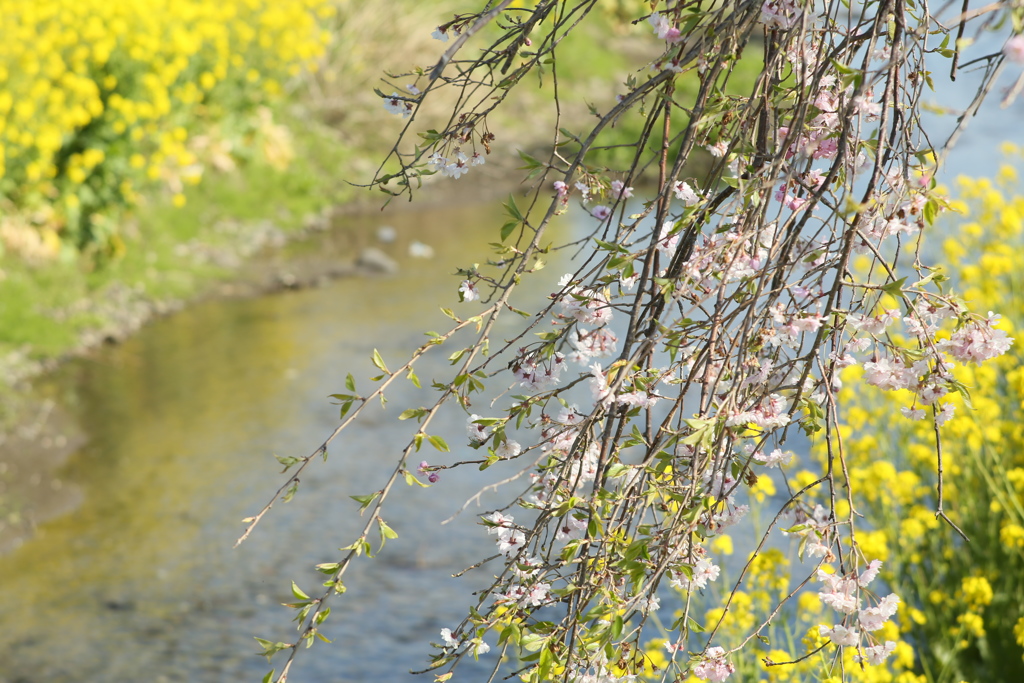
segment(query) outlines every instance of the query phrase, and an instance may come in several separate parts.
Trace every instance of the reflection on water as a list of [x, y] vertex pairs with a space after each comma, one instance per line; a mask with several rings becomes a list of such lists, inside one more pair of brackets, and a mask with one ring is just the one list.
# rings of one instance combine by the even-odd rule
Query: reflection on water
[[[333, 448], [328, 462], [317, 464], [293, 502], [277, 508], [248, 542], [232, 551], [242, 518], [255, 512], [281, 479], [272, 453], [295, 455], [311, 451], [332, 429], [338, 415], [326, 395], [343, 390], [344, 375], [351, 370], [362, 388], [374, 372], [368, 358], [375, 347], [395, 365], [424, 338], [421, 332], [446, 326], [438, 301], [458, 307], [454, 269], [478, 259], [500, 218], [493, 206], [360, 219], [390, 222], [398, 238], [386, 247], [403, 266], [397, 276], [340, 280], [321, 288], [253, 299], [210, 301], [152, 325], [130, 341], [65, 367], [39, 389], [69, 397], [68, 407], [89, 437], [58, 474], [84, 500], [73, 513], [45, 522], [23, 546], [0, 560], [0, 651], [9, 653], [0, 664], [2, 683], [82, 681], [258, 681], [267, 668], [251, 636], [290, 641], [286, 602], [291, 578], [311, 590], [320, 576], [310, 566], [335, 559], [324, 550], [348, 544], [359, 521], [349, 495], [371, 492], [382, 485], [394, 454], [406, 445], [407, 433], [385, 428], [379, 409]], [[356, 564], [347, 594], [335, 603], [335, 625], [328, 621], [324, 632], [336, 642], [303, 656], [294, 679], [306, 681], [386, 681], [425, 664], [430, 642], [443, 626], [455, 626], [466, 608], [473, 579], [457, 581], [448, 577], [475, 560], [473, 544], [482, 532], [468, 513], [446, 528], [438, 524], [479, 488], [476, 469], [444, 473], [440, 483], [431, 489], [406, 489], [384, 517], [401, 535], [375, 561]], [[389, 413], [428, 402], [434, 392], [403, 383], [390, 394]], [[330, 245], [350, 248], [351, 238], [337, 237], [308, 248], [319, 259], [343, 258]], [[527, 297], [543, 298], [562, 271], [552, 268], [524, 291]], [[464, 417], [454, 413], [438, 426], [454, 446], [464, 433]], [[407, 247], [413, 240], [431, 245], [437, 256], [430, 261], [407, 258]], [[418, 370], [424, 379], [449, 367], [441, 354]]]

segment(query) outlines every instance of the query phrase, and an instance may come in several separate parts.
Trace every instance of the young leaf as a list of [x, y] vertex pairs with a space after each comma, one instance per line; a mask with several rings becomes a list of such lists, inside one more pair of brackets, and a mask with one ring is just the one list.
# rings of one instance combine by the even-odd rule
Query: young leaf
[[360, 511], [360, 515], [380, 494], [380, 490], [364, 496], [354, 495], [349, 497], [361, 504]]
[[310, 600], [310, 597], [301, 590], [293, 580], [291, 586], [292, 593], [294, 597], [300, 600]]

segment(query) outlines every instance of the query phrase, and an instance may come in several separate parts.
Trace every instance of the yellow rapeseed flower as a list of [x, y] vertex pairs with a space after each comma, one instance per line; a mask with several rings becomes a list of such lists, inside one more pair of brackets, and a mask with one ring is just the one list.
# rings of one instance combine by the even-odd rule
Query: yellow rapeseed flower
[[993, 591], [991, 586], [985, 577], [977, 576], [966, 577], [962, 580], [961, 589], [964, 599], [969, 607], [975, 608], [987, 606], [992, 602], [993, 596]]
[[[168, 154], [155, 172], [133, 161], [136, 154], [148, 157], [158, 148], [160, 136], [169, 131], [182, 145], [189, 139], [182, 131], [214, 124], [229, 112], [241, 120], [282, 92], [280, 83], [290, 75], [314, 69], [330, 37], [318, 23], [335, 12], [332, 0], [220, 0], [214, 4], [202, 0], [0, 0], [0, 22], [5, 36], [0, 45], [0, 136], [3, 152], [0, 171], [15, 197], [42, 198], [51, 206], [61, 206], [61, 193], [73, 192], [111, 153], [124, 156], [105, 168], [104, 180], [117, 186], [129, 179], [144, 187], [148, 182], [175, 182], [182, 168], [197, 163], [184, 148]], [[85, 151], [76, 163], [59, 163], [55, 155], [68, 146]], [[38, 211], [38, 206], [15, 207], [15, 210]], [[249, 102], [250, 111], [237, 110], [242, 102]], [[135, 193], [121, 193], [124, 202]], [[61, 216], [54, 215], [55, 225], [61, 225]]]

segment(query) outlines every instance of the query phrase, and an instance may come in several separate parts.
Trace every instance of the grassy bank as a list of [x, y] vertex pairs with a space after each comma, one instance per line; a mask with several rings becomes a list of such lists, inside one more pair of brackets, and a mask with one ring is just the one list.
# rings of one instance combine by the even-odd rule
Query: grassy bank
[[293, 125], [295, 160], [284, 170], [257, 158], [230, 173], [211, 173], [201, 184], [185, 189], [185, 206], [177, 206], [170, 196], [148, 196], [125, 220], [122, 229], [127, 247], [121, 256], [100, 262], [76, 256], [34, 263], [9, 253], [0, 260], [0, 390], [8, 394], [3, 413], [11, 417], [11, 387], [64, 357], [104, 341], [122, 339], [155, 314], [171, 310], [196, 297], [215, 284], [231, 278], [241, 264], [260, 249], [273, 247], [308, 228], [325, 208], [352, 201], [356, 190], [337, 180], [337, 169], [345, 169], [352, 154], [329, 128]]

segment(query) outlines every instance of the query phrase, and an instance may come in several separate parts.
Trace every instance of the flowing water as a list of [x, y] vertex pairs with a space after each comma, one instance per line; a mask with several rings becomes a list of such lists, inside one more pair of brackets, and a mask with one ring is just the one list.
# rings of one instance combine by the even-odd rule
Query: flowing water
[[[268, 668], [251, 636], [286, 642], [295, 634], [288, 627], [289, 582], [293, 579], [312, 593], [324, 577], [310, 568], [339, 557], [328, 551], [351, 542], [361, 521], [350, 497], [381, 488], [395, 456], [406, 444], [411, 432], [394, 430], [393, 413], [429, 402], [435, 391], [402, 381], [389, 394], [387, 422], [378, 407], [331, 449], [328, 461], [314, 463], [292, 503], [279, 505], [246, 543], [232, 550], [243, 517], [254, 514], [283, 479], [273, 454], [300, 455], [312, 451], [332, 430], [339, 414], [327, 395], [343, 391], [346, 372], [353, 372], [360, 390], [369, 390], [374, 347], [394, 366], [432, 330], [446, 329], [438, 301], [459, 307], [454, 269], [477, 260], [501, 215], [496, 203], [454, 209], [359, 217], [368, 225], [344, 226], [289, 255], [297, 269], [322, 268], [325, 261], [346, 259], [353, 229], [367, 235], [385, 221], [396, 229], [397, 240], [380, 248], [394, 253], [402, 268], [395, 276], [344, 278], [321, 287], [255, 298], [210, 300], [152, 324], [124, 344], [69, 364], [40, 384], [41, 393], [57, 396], [88, 438], [60, 469], [61, 495], [81, 501], [73, 511], [42, 523], [28, 540], [0, 560], [0, 682], [9, 683], [80, 681], [257, 681]], [[478, 490], [480, 474], [474, 469], [444, 473], [436, 487], [405, 490], [385, 517], [400, 535], [375, 560], [356, 562], [349, 593], [337, 600], [324, 632], [336, 642], [302, 655], [296, 681], [386, 681], [425, 664], [429, 645], [443, 626], [455, 627], [467, 608], [472, 579], [456, 581], [449, 576], [474, 561], [473, 543], [486, 533], [474, 524], [477, 505], [446, 527], [439, 524]], [[448, 352], [424, 359], [418, 374], [425, 379], [446, 369]], [[464, 419], [456, 416], [435, 426], [454, 444], [464, 433]], [[562, 271], [552, 268], [526, 296], [542, 300]], [[436, 253], [433, 259], [412, 259], [405, 254], [412, 240], [428, 244]], [[437, 453], [428, 446], [420, 455], [429, 460]]]
[[[447, 209], [364, 216], [287, 254], [296, 269], [326, 269], [349, 255], [355, 234], [368, 235], [385, 222], [395, 228], [397, 240], [381, 247], [395, 255], [401, 267], [397, 276], [335, 280], [321, 287], [254, 298], [210, 300], [152, 324], [123, 345], [103, 349], [42, 380], [38, 387], [83, 434], [83, 443], [41, 487], [38, 473], [31, 480], [59, 514], [39, 524], [23, 543], [0, 558], [0, 683], [257, 681], [268, 668], [251, 636], [288, 642], [295, 634], [288, 626], [289, 581], [294, 579], [310, 593], [319, 584], [311, 565], [338, 559], [329, 549], [350, 543], [360, 522], [350, 497], [380, 488], [394, 454], [406, 445], [407, 435], [376, 409], [331, 448], [329, 460], [313, 464], [293, 502], [278, 505], [247, 543], [232, 550], [243, 519], [268, 500], [282, 476], [272, 454], [299, 455], [312, 451], [336, 424], [337, 411], [326, 396], [344, 390], [344, 375], [351, 371], [364, 391], [374, 370], [369, 360], [374, 347], [394, 366], [424, 339], [422, 331], [446, 327], [438, 301], [458, 308], [454, 268], [479, 260], [502, 218], [496, 203]], [[457, 625], [480, 578], [450, 579], [450, 574], [475, 561], [483, 530], [475, 525], [476, 505], [447, 526], [440, 525], [484, 482], [472, 467], [445, 473], [434, 488], [404, 490], [390, 507], [385, 519], [401, 534], [375, 560], [359, 560], [323, 631], [336, 642], [302, 653], [293, 681], [391, 681], [422, 665], [441, 627]], [[988, 174], [995, 141], [1014, 137], [1012, 122], [1021, 120], [1021, 103], [973, 123], [950, 164], [950, 173]], [[433, 392], [401, 381], [390, 394], [390, 414], [429, 402]], [[548, 272], [523, 288], [526, 301], [541, 301], [564, 270], [556, 253]], [[418, 374], [424, 379], [447, 369], [446, 354], [426, 358]], [[434, 429], [452, 436], [463, 434], [463, 420], [453, 413]], [[406, 255], [413, 240], [431, 245], [436, 257], [417, 260]], [[485, 658], [466, 665], [486, 672]]]

